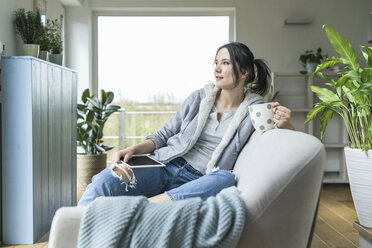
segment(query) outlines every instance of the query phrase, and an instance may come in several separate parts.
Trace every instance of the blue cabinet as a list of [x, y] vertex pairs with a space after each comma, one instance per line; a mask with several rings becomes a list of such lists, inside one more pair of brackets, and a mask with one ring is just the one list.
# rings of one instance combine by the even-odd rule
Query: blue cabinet
[[73, 70], [31, 57], [2, 57], [2, 176], [2, 188], [3, 244], [30, 244], [36, 242], [50, 229], [50, 225], [55, 212], [59, 207], [76, 205], [76, 137], [77, 73]]

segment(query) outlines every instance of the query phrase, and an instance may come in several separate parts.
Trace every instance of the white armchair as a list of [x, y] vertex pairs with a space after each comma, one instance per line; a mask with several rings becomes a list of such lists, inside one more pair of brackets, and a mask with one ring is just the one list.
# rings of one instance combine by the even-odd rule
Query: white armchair
[[[324, 147], [318, 139], [310, 135], [299, 132], [281, 129], [276, 129], [263, 133], [255, 132], [240, 154], [234, 169], [238, 181], [237, 186], [241, 191], [246, 207], [246, 220], [244, 229], [237, 247], [249, 247], [258, 248], [263, 247], [292, 248], [310, 247], [313, 232], [315, 224], [325, 162], [325, 154]], [[49, 241], [49, 248], [58, 248], [65, 247], [72, 248], [77, 246], [79, 227], [85, 208], [81, 207], [65, 207], [57, 211], [52, 224]]]

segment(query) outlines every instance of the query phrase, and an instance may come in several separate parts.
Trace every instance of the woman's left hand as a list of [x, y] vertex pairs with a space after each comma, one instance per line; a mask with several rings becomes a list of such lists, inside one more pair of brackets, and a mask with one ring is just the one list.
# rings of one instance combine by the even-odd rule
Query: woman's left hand
[[296, 130], [290, 122], [291, 115], [291, 111], [289, 108], [282, 106], [281, 106], [279, 102], [274, 102], [273, 105], [274, 110], [275, 108], [274, 115], [274, 122], [278, 127], [279, 128], [283, 128], [292, 130]]

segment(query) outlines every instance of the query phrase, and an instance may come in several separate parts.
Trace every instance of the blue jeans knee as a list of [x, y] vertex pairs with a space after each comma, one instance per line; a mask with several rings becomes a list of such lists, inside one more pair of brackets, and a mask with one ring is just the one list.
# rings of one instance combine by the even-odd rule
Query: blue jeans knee
[[110, 196], [114, 195], [113, 189], [115, 189], [115, 185], [120, 185], [120, 179], [112, 175], [111, 168], [107, 167], [99, 173], [94, 176], [93, 175], [92, 182], [87, 187], [83, 195], [78, 204], [78, 206], [85, 206], [99, 196]]
[[189, 198], [194, 197], [200, 197], [205, 201], [208, 197], [215, 196], [223, 189], [233, 186], [236, 184], [235, 176], [230, 171], [224, 170], [216, 170], [195, 180], [191, 181], [180, 186], [165, 192], [171, 200], [180, 200]]
[[96, 175], [92, 179], [92, 183], [88, 185], [82, 197], [79, 202], [78, 206], [86, 206], [95, 199], [100, 196], [113, 196], [132, 195], [134, 196], [139, 195], [143, 195], [149, 197], [162, 193], [165, 189], [164, 169], [159, 167], [153, 168], [141, 168], [133, 169], [135, 177], [138, 181], [137, 185], [132, 187], [123, 183], [123, 179], [119, 178], [117, 174], [111, 170], [115, 167], [111, 166], [105, 169]]

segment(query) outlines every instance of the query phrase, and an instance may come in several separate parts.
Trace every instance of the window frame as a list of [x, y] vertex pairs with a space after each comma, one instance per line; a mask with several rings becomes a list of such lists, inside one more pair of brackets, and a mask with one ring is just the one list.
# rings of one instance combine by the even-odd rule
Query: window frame
[[193, 16], [197, 17], [204, 16], [229, 16], [229, 41], [236, 41], [236, 21], [235, 8], [129, 8], [118, 11], [95, 11], [92, 16], [93, 20], [92, 47], [93, 51], [93, 71], [92, 80], [89, 84], [90, 90], [93, 94], [98, 95], [98, 17], [103, 16], [123, 16], [146, 17], [152, 17], [157, 16], [162, 17]]

